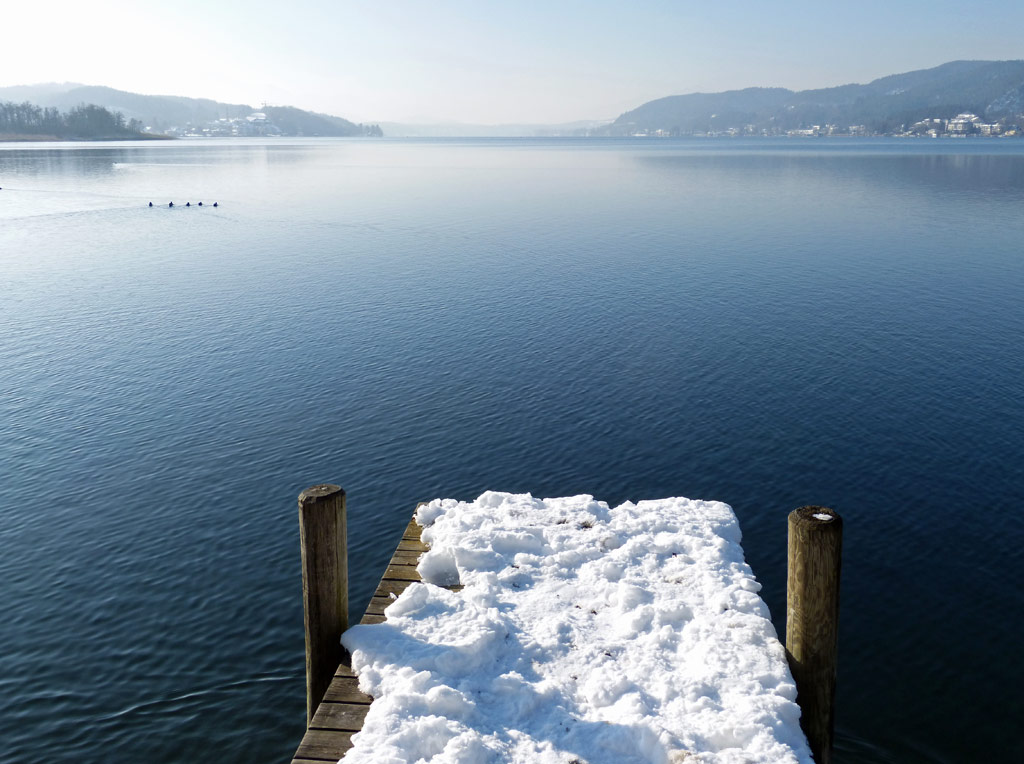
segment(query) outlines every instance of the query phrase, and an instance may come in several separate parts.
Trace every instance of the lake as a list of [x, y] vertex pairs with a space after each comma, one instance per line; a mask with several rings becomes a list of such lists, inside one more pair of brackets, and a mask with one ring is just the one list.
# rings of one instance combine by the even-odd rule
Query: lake
[[546, 497], [587, 493], [610, 503], [678, 495], [728, 502], [741, 520], [745, 549], [780, 633], [784, 633], [786, 514], [804, 503], [832, 506], [845, 520], [836, 762], [1009, 762], [1024, 759], [1019, 732], [1024, 553], [1024, 141], [1008, 139], [439, 140], [282, 139], [0, 146], [0, 761], [243, 761], [288, 761], [304, 732], [304, 655], [296, 496], [314, 482], [337, 482], [348, 491], [352, 612], [361, 613], [417, 501], [440, 497], [472, 499], [488, 488]]

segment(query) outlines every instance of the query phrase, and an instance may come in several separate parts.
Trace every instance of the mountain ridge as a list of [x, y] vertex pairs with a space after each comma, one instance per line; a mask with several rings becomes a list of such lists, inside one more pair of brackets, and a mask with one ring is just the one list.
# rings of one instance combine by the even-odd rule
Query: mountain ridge
[[83, 104], [94, 104], [115, 112], [120, 112], [127, 119], [137, 119], [155, 132], [164, 132], [202, 126], [219, 120], [244, 119], [256, 112], [262, 112], [287, 135], [355, 136], [380, 134], [379, 126], [358, 124], [337, 116], [308, 111], [290, 106], [263, 106], [256, 109], [250, 105], [221, 102], [210, 99], [168, 95], [147, 95], [101, 86], [82, 85], [75, 83], [43, 83], [39, 85], [0, 87], [0, 101], [8, 100], [27, 101], [39, 106], [69, 110]]
[[851, 83], [828, 88], [794, 91], [784, 88], [749, 88], [712, 93], [696, 93], [668, 96], [650, 101], [622, 114], [601, 132], [607, 135], [627, 135], [642, 131], [682, 135], [752, 128], [758, 133], [805, 129], [815, 125], [861, 126], [869, 133], [892, 132], [921, 120], [932, 118], [948, 119], [963, 111], [994, 120], [1017, 118], [1024, 112], [1024, 60], [1006, 61], [953, 61], [931, 68], [884, 76], [865, 84]]

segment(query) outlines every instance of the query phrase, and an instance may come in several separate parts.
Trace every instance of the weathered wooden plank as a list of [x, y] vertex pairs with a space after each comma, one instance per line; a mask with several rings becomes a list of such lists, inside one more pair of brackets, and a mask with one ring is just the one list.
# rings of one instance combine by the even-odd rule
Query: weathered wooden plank
[[325, 693], [323, 702], [342, 703], [346, 703], [352, 705], [361, 705], [368, 706], [374, 701], [372, 697], [359, 691], [357, 682], [350, 684], [341, 682], [330, 685]]
[[327, 730], [338, 730], [352, 732], [356, 732], [360, 730], [370, 706], [366, 704], [358, 704], [327, 702], [321, 702], [310, 725], [310, 729]]
[[387, 567], [398, 566], [412, 567], [413, 568], [417, 567], [422, 553], [416, 552], [418, 553], [411, 553], [416, 556], [407, 557], [403, 556], [404, 557], [393, 556], [389, 562]]
[[409, 580], [382, 580], [374, 594], [375, 597], [386, 597], [392, 593], [399, 595], [414, 582]]
[[[328, 704], [344, 705], [352, 708], [351, 714], [359, 715], [360, 720], [365, 716], [366, 710], [372, 702], [372, 697], [359, 691], [358, 686], [358, 679], [347, 662], [342, 662], [338, 666], [335, 674], [325, 693], [321, 706]], [[346, 726], [325, 723], [322, 713], [319, 718], [315, 715], [310, 727], [317, 728], [347, 729]], [[324, 709], [324, 713], [330, 712], [335, 716], [341, 712], [336, 708]], [[359, 726], [352, 728], [357, 732]], [[319, 706], [316, 713], [320, 713]]]
[[351, 668], [347, 660], [340, 662], [335, 672], [335, 677], [339, 677], [356, 678], [356, 675]]
[[325, 693], [324, 702], [345, 703], [363, 705], [368, 705], [373, 701], [372, 697], [358, 690], [358, 679], [354, 677], [340, 677], [336, 676]]
[[336, 760], [332, 758], [319, 759], [301, 758], [293, 758], [290, 764], [324, 764], [324, 762], [333, 762]]
[[389, 562], [387, 567], [400, 567], [416, 569], [418, 565], [418, 559], [395, 558], [393, 557]]
[[383, 614], [385, 610], [388, 606], [396, 601], [395, 598], [390, 597], [373, 597], [367, 607], [365, 612], [368, 614]]
[[386, 570], [383, 577], [386, 579], [395, 580], [421, 581], [422, 579], [415, 566], [405, 565], [391, 565]]
[[376, 614], [366, 613], [361, 619], [359, 623], [364, 625], [369, 624], [378, 624], [386, 621], [386, 617], [381, 614]]
[[296, 751], [295, 758], [302, 758], [335, 761], [339, 759], [352, 747], [351, 738], [354, 732], [347, 731], [308, 729]]
[[400, 541], [396, 551], [410, 551], [422, 554], [424, 552], [429, 550], [429, 546], [423, 542], [418, 540], [404, 539]]
[[423, 552], [419, 550], [414, 551], [410, 550], [406, 550], [396, 549], [396, 551], [392, 557], [392, 562], [395, 563], [402, 561], [408, 560], [410, 564], [417, 564], [422, 556]]
[[415, 517], [413, 517], [405, 530], [403, 534], [403, 539], [420, 541], [423, 528], [416, 523]]

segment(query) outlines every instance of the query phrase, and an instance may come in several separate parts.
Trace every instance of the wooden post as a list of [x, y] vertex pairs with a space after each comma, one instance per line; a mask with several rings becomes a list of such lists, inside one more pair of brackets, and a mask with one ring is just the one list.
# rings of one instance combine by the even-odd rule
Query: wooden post
[[344, 654], [339, 639], [348, 626], [348, 589], [346, 511], [345, 491], [336, 485], [325, 484], [314, 486], [301, 493], [298, 499], [302, 568], [306, 656], [307, 726], [311, 721]]
[[823, 507], [805, 506], [791, 512], [788, 519], [788, 562], [786, 652], [798, 692], [797, 700], [801, 708], [801, 725], [808, 739], [814, 760], [819, 764], [830, 764], [833, 741], [842, 532], [842, 519], [835, 511]]

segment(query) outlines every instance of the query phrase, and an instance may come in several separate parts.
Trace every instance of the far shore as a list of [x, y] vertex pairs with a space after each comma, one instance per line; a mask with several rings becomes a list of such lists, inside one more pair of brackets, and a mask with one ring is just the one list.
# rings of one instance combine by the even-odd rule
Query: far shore
[[13, 134], [6, 134], [0, 133], [0, 143], [11, 142], [100, 142], [123, 141], [173, 140], [176, 140], [173, 136], [158, 134], [141, 134], [122, 136], [96, 137], [61, 137], [53, 135]]

